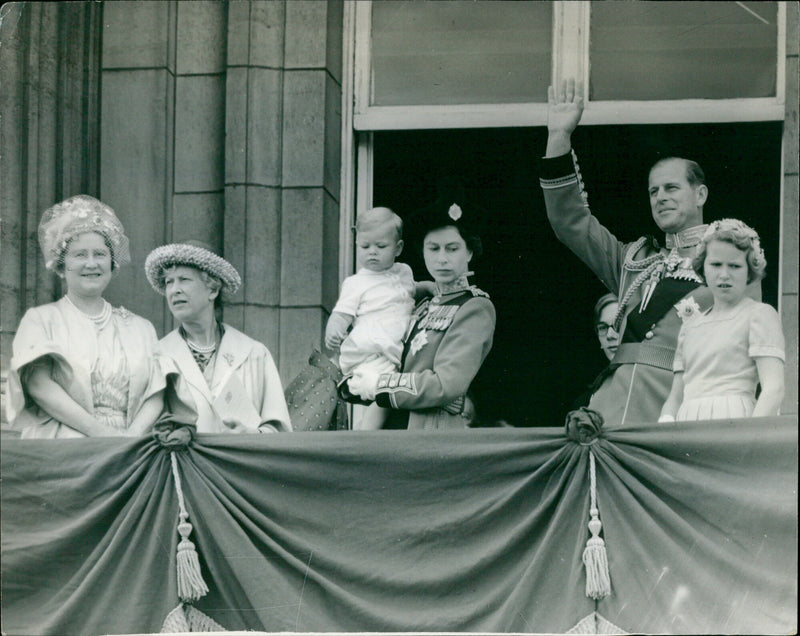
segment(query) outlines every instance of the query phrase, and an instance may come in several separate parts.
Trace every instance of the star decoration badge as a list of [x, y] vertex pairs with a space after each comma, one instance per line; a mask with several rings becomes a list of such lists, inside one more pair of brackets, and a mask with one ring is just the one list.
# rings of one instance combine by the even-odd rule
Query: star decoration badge
[[428, 331], [424, 330], [417, 333], [411, 342], [410, 349], [410, 355], [416, 355], [428, 342], [427, 332]]
[[683, 323], [689, 321], [697, 317], [701, 312], [701, 308], [694, 298], [690, 297], [686, 297], [676, 304], [674, 307]]

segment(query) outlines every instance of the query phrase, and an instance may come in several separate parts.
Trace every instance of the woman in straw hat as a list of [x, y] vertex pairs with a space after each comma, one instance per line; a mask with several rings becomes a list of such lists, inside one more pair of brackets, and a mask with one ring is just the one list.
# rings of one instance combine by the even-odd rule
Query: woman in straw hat
[[128, 242], [122, 225], [110, 207], [89, 195], [76, 195], [48, 209], [41, 219], [38, 234], [47, 269], [56, 272], [64, 282], [66, 293], [60, 300], [30, 309], [22, 318], [13, 343], [13, 355], [9, 371], [8, 420], [21, 429], [23, 438], [41, 438], [138, 435], [150, 430], [162, 410], [165, 381], [153, 359], [157, 341], [156, 332], [151, 323], [121, 307], [113, 308], [102, 296], [118, 267], [130, 261]]
[[165, 400], [170, 413], [192, 408], [197, 416], [196, 425], [198, 433], [247, 433], [288, 431], [292, 429], [279, 375], [271, 354], [265, 346], [230, 326], [217, 320], [215, 309], [221, 305], [221, 293], [234, 294], [242, 281], [235, 268], [205, 245], [196, 241], [159, 246], [148, 255], [145, 265], [146, 275], [152, 287], [166, 298], [169, 308], [179, 326], [159, 342], [160, 359], [165, 373], [169, 377]]

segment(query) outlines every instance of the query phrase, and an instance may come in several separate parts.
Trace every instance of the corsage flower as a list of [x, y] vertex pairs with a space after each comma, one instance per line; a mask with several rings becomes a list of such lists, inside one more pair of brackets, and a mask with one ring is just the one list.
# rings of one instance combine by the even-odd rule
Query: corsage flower
[[701, 309], [699, 305], [693, 297], [685, 297], [674, 306], [679, 316], [684, 323], [693, 319], [701, 313]]

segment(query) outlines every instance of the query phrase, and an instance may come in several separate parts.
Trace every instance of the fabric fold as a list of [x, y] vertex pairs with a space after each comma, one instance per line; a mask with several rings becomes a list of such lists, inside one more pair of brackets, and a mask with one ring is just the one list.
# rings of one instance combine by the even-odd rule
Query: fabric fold
[[[174, 454], [207, 595], [187, 607], [230, 630], [291, 631], [383, 631], [566, 632], [577, 627], [612, 625], [629, 632], [716, 633], [791, 632], [796, 626], [797, 419], [783, 417], [758, 420], [645, 425], [604, 432], [588, 447], [567, 439], [561, 428], [359, 432], [253, 436], [198, 435]], [[110, 440], [5, 440], [2, 447], [2, 623], [6, 633], [69, 634], [143, 633], [160, 631], [168, 616], [189, 621], [177, 595], [175, 519], [179, 506], [172, 481], [170, 451], [152, 439]], [[613, 585], [610, 595], [596, 602], [586, 597], [582, 554], [590, 533], [587, 527], [589, 452], [595, 454], [597, 492]]]

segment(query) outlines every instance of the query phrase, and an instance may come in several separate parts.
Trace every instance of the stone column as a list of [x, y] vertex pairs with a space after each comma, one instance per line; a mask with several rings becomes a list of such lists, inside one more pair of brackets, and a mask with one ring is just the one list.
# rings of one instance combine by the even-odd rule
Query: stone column
[[103, 61], [102, 191], [104, 199], [117, 210], [131, 238], [132, 266], [122, 271], [108, 292], [111, 297], [154, 322], [160, 336], [172, 328], [172, 319], [161, 296], [152, 291], [143, 274], [143, 264], [147, 254], [157, 245], [194, 238], [221, 249], [223, 232], [226, 40], [228, 3], [214, 1], [168, 2], [105, 2]]
[[102, 67], [101, 198], [115, 209], [130, 239], [132, 263], [120, 271], [109, 287], [106, 297], [115, 305], [120, 304], [152, 321], [162, 336], [165, 325], [165, 310], [162, 298], [153, 292], [142, 273], [144, 260], [151, 249], [164, 241], [168, 213], [172, 208], [174, 176], [173, 161], [174, 153], [175, 67], [175, 34], [177, 26], [177, 7], [174, 1], [104, 2]]
[[1, 369], [4, 383], [13, 337], [20, 319], [29, 307], [55, 300], [61, 293], [58, 277], [45, 270], [37, 239], [37, 227], [42, 212], [58, 201], [78, 193], [98, 194], [99, 74], [101, 3], [19, 2], [4, 4], [0, 10], [0, 75], [3, 81], [0, 96], [0, 207], [2, 211], [2, 232], [0, 236], [0, 301], [2, 305], [0, 332]]
[[266, 344], [277, 360], [285, 382], [301, 370], [313, 347], [320, 347], [324, 324], [337, 293], [341, 91], [342, 3], [314, 0], [230, 2], [229, 6], [226, 112], [224, 253], [243, 274], [244, 286], [240, 301], [227, 309], [225, 319]]

